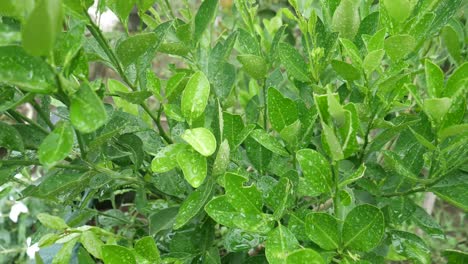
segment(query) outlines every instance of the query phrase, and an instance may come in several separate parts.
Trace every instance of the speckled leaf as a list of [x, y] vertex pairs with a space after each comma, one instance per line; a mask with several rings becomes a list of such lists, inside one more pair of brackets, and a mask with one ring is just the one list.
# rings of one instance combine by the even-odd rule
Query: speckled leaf
[[[144, 55], [157, 40], [157, 35], [152, 32], [150, 33], [144, 33], [131, 36], [120, 42], [118, 44], [116, 48], [116, 53], [125, 68], [131, 64], [136, 62], [140, 56]], [[148, 54], [148, 56], [152, 56], [154, 54]]]
[[210, 91], [210, 85], [208, 80], [204, 74], [200, 70], [192, 75], [187, 84], [182, 94], [181, 103], [181, 109], [184, 116], [190, 123], [197, 118], [201, 116], [205, 109], [208, 102]]
[[277, 220], [281, 219], [284, 213], [288, 208], [288, 207], [293, 205], [294, 200], [293, 199], [293, 194], [294, 194], [291, 181], [288, 178], [282, 177], [278, 182], [271, 190], [268, 195], [265, 199], [265, 201], [274, 211], [273, 217]]
[[17, 129], [10, 125], [1, 121], [0, 122], [0, 146], [5, 148], [9, 150], [24, 151], [24, 143], [22, 138], [20, 134]]
[[342, 188], [358, 180], [364, 176], [366, 170], [366, 166], [363, 162], [363, 165], [362, 163], [358, 169], [357, 169], [347, 177], [343, 179], [341, 179], [339, 184], [339, 188]]
[[202, 184], [205, 179], [207, 175], [207, 162], [205, 157], [201, 155], [197, 152], [190, 149], [184, 149], [177, 154], [177, 161], [184, 174], [184, 177], [187, 181], [192, 187], [197, 188]]
[[247, 156], [249, 160], [256, 169], [260, 171], [264, 171], [266, 169], [272, 158], [272, 152], [263, 146], [251, 137], [248, 137], [245, 141], [244, 143]]
[[332, 29], [340, 34], [341, 37], [346, 38], [352, 40], [358, 31], [360, 24], [359, 10], [359, 6], [355, 2], [357, 1], [349, 0], [342, 0], [339, 5], [336, 9], [333, 15], [332, 20]]
[[216, 139], [211, 131], [202, 127], [191, 129], [185, 130], [181, 137], [185, 141], [191, 145], [196, 151], [204, 156], [211, 156], [216, 150]]
[[212, 195], [212, 190], [213, 186], [212, 182], [208, 181], [208, 182], [200, 187], [190, 194], [182, 203], [179, 209], [174, 225], [174, 229], [178, 229], [182, 227], [190, 221], [194, 217], [195, 217], [204, 206]]
[[107, 122], [107, 113], [105, 109], [102, 101], [91, 88], [88, 84], [83, 83], [78, 91], [71, 97], [70, 116], [71, 122], [76, 129], [83, 133], [89, 133], [93, 132], [99, 128]]
[[277, 90], [273, 88], [268, 88], [268, 104], [267, 102], [268, 109], [268, 117], [271, 123], [271, 125], [276, 131], [281, 132], [284, 127], [290, 125], [296, 121], [298, 117], [298, 113], [296, 105], [292, 100], [284, 96]]
[[311, 249], [307, 248], [303, 248], [294, 251], [289, 254], [286, 259], [285, 263], [290, 264], [324, 264], [326, 263], [321, 255], [317, 252]]
[[305, 230], [307, 235], [311, 240], [322, 248], [326, 250], [331, 250], [339, 248], [341, 242], [339, 226], [338, 220], [329, 214], [327, 213], [314, 212], [307, 215], [305, 219]]
[[433, 98], [424, 100], [423, 105], [423, 109], [430, 119], [437, 124], [442, 123], [443, 119], [448, 112], [452, 104], [452, 99], [447, 97], [442, 97], [444, 98]]
[[332, 177], [329, 162], [321, 154], [314, 150], [310, 149], [303, 149], [296, 152], [296, 158], [302, 169], [303, 174], [307, 182], [314, 191], [318, 193], [331, 193], [332, 189]]
[[198, 10], [197, 14], [195, 15], [194, 26], [193, 39], [197, 42], [201, 37], [203, 33], [210, 23], [211, 23], [215, 16], [218, 5], [218, 0], [205, 0], [203, 2]]
[[413, 36], [407, 35], [395, 35], [386, 39], [384, 43], [384, 48], [387, 54], [393, 61], [397, 61], [404, 58], [407, 55], [411, 52], [412, 52], [416, 45], [416, 41]]
[[288, 74], [299, 81], [306, 82], [310, 81], [308, 70], [308, 66], [299, 52], [295, 48], [288, 44], [284, 43], [280, 43], [278, 46], [278, 52], [281, 62], [286, 69]]
[[95, 258], [102, 259], [102, 255], [101, 246], [104, 244], [98, 236], [94, 232], [90, 231], [86, 231], [81, 234], [80, 241], [83, 246], [87, 251], [89, 253], [95, 257]]
[[284, 226], [280, 225], [270, 232], [270, 233], [265, 244], [265, 254], [269, 264], [282, 264], [287, 263], [286, 260], [289, 254], [296, 250], [300, 248], [299, 242], [297, 240], [290, 230]]
[[363, 68], [365, 72], [366, 75], [368, 76], [379, 67], [384, 56], [385, 52], [383, 49], [377, 49], [379, 50], [374, 50], [368, 53], [363, 62]]
[[57, 124], [53, 131], [44, 139], [39, 147], [38, 154], [39, 159], [41, 163], [47, 167], [52, 167], [58, 162], [62, 160], [67, 157], [73, 148], [73, 143], [74, 137], [73, 130], [71, 126], [68, 122], [62, 122]]
[[435, 64], [429, 60], [425, 60], [425, 66], [426, 84], [428, 95], [431, 97], [441, 97], [443, 92], [444, 78], [444, 74], [438, 65]]
[[452, 97], [467, 89], [468, 77], [468, 62], [465, 62], [456, 69], [450, 76], [447, 81], [446, 87], [444, 91], [444, 96], [451, 97]]
[[136, 241], [135, 245], [135, 249], [136, 253], [143, 257], [146, 260], [153, 264], [157, 264], [161, 262], [160, 255], [160, 253], [156, 245], [156, 243], [152, 236], [146, 236]]
[[265, 130], [261, 129], [256, 129], [250, 133], [250, 136], [264, 147], [276, 154], [283, 156], [289, 156], [289, 154], [277, 139], [273, 136], [267, 133]]
[[327, 154], [331, 156], [334, 160], [340, 160], [344, 158], [344, 153], [339, 141], [334, 132], [333, 129], [326, 124], [322, 122], [322, 143]]
[[129, 249], [125, 247], [117, 245], [104, 245], [101, 247], [102, 251], [102, 258], [104, 263], [107, 264], [119, 264], [123, 263], [130, 264], [135, 264], [136, 262], [135, 256], [133, 252]]
[[345, 248], [353, 249], [361, 251], [369, 251], [379, 245], [384, 233], [384, 228], [385, 226], [383, 214], [380, 209], [374, 206], [366, 204], [356, 206], [356, 207], [349, 212], [345, 219], [342, 232], [342, 239]]
[[391, 233], [392, 244], [396, 252], [401, 255], [411, 260], [415, 261], [415, 263], [426, 264], [431, 263], [431, 252], [427, 245], [421, 238], [414, 234], [408, 232], [393, 230]]
[[151, 166], [152, 171], [155, 172], [159, 173], [166, 172], [171, 170], [177, 166], [177, 154], [181, 151], [187, 147], [183, 144], [177, 143], [176, 144], [172, 144], [165, 147], [160, 150], [159, 151], [155, 156], [152, 161]]
[[212, 173], [213, 176], [218, 176], [224, 174], [229, 164], [230, 160], [230, 150], [229, 145], [227, 140], [225, 139], [220, 145], [218, 151], [216, 155], [216, 158], [213, 164], [213, 168]]
[[243, 70], [250, 76], [255, 79], [261, 79], [265, 78], [266, 75], [268, 70], [268, 66], [265, 60], [261, 57], [256, 55], [249, 54], [245, 54], [243, 55], [239, 55], [237, 58], [239, 62], [243, 65]]
[[19, 46], [0, 46], [0, 83], [19, 87], [20, 89], [36, 93], [48, 93], [56, 90], [55, 79], [54, 73], [50, 67], [45, 61], [38, 57], [34, 57], [28, 54]]
[[226, 197], [230, 204], [239, 211], [243, 213], [254, 214], [261, 214], [263, 205], [262, 200], [262, 195], [255, 185], [244, 187], [243, 185], [247, 180], [247, 179], [239, 175], [232, 173], [226, 173], [224, 178], [225, 180]]

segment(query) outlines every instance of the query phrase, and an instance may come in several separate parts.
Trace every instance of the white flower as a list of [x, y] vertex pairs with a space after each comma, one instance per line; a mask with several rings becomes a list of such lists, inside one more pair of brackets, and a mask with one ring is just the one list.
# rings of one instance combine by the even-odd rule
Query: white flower
[[15, 224], [18, 220], [18, 218], [21, 213], [27, 213], [29, 212], [27, 207], [21, 202], [15, 202], [15, 203], [11, 208], [11, 210], [9, 214], [9, 217]]
[[31, 237], [28, 237], [26, 242], [27, 244], [27, 255], [28, 255], [30, 259], [35, 259], [35, 253], [39, 251], [40, 249], [38, 245], [38, 243], [31, 245]]

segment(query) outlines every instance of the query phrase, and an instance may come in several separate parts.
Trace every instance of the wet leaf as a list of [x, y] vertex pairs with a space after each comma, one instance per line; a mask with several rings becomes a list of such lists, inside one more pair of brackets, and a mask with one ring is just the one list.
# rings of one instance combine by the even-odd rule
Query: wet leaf
[[206, 158], [197, 152], [189, 149], [184, 149], [177, 154], [177, 162], [182, 170], [184, 175], [184, 177], [187, 181], [192, 187], [197, 188], [202, 184], [205, 179], [207, 175], [207, 163]]
[[413, 36], [407, 35], [395, 35], [393, 36], [388, 37], [390, 38], [385, 39], [384, 46], [385, 51], [390, 58], [395, 61], [401, 60], [402, 59], [407, 56], [410, 52], [412, 52], [416, 45], [416, 41]]
[[197, 118], [200, 117], [205, 110], [206, 105], [207, 105], [210, 92], [210, 85], [205, 75], [200, 71], [198, 71], [192, 75], [187, 84], [182, 94], [181, 103], [181, 109], [184, 116], [190, 123]]
[[285, 263], [298, 264], [324, 264], [326, 263], [323, 259], [321, 255], [317, 252], [311, 249], [307, 248], [302, 248], [304, 249], [299, 249], [294, 251], [287, 256], [286, 261]]
[[281, 62], [286, 69], [288, 74], [299, 81], [306, 82], [310, 81], [310, 75], [308, 72], [308, 66], [299, 52], [295, 48], [288, 44], [284, 43], [278, 43], [278, 52]]
[[179, 209], [174, 225], [174, 229], [178, 229], [182, 227], [188, 223], [193, 217], [195, 217], [204, 206], [212, 195], [212, 190], [213, 186], [212, 182], [208, 182], [199, 188], [190, 194], [184, 201]]
[[214, 136], [211, 131], [205, 128], [201, 127], [199, 128], [189, 129], [184, 131], [184, 132], [181, 136], [181, 138], [191, 145], [196, 151], [204, 156], [211, 156], [216, 150], [216, 140]]
[[305, 219], [305, 230], [307, 235], [311, 240], [322, 248], [326, 250], [331, 250], [335, 249], [340, 248], [341, 240], [338, 220], [329, 214], [325, 213], [315, 213], [315, 212], [307, 215]]
[[255, 55], [247, 54], [243, 54], [245, 55], [239, 55], [237, 58], [239, 61], [243, 66], [243, 70], [250, 76], [255, 79], [261, 79], [265, 78], [266, 75], [268, 70], [268, 66], [266, 62], [262, 57]]
[[270, 264], [282, 264], [287, 263], [287, 259], [290, 254], [300, 247], [299, 243], [289, 229], [281, 225], [280, 225], [269, 233], [267, 240], [265, 244], [265, 254], [267, 259]]
[[70, 112], [70, 116], [71, 122], [76, 129], [83, 133], [89, 133], [93, 132], [102, 126], [107, 122], [107, 113], [105, 109], [102, 101], [91, 88], [88, 84], [82, 84], [79, 89], [71, 98]]
[[160, 263], [161, 262], [160, 255], [158, 248], [157, 248], [155, 240], [151, 236], [147, 236], [140, 239], [136, 241], [135, 246], [135, 252], [151, 263], [156, 264]]
[[278, 140], [274, 137], [266, 132], [265, 130], [261, 129], [256, 129], [250, 133], [250, 136], [256, 141], [264, 147], [272, 152], [282, 156], [289, 156], [289, 154], [284, 148]]
[[102, 258], [105, 264], [117, 264], [122, 263], [135, 264], [136, 262], [135, 256], [133, 252], [129, 249], [125, 247], [117, 245], [104, 245], [101, 247], [102, 251]]
[[[116, 53], [124, 67], [126, 67], [134, 63], [142, 56], [146, 53], [157, 40], [157, 35], [154, 33], [143, 33], [141, 34], [133, 35], [118, 43], [116, 47]], [[148, 54], [145, 56], [152, 56], [155, 54]]]
[[52, 167], [58, 162], [66, 158], [73, 149], [73, 143], [74, 139], [73, 130], [71, 126], [68, 122], [59, 122], [56, 126], [52, 132], [44, 139], [39, 147], [38, 154], [39, 159], [41, 163], [47, 167]]

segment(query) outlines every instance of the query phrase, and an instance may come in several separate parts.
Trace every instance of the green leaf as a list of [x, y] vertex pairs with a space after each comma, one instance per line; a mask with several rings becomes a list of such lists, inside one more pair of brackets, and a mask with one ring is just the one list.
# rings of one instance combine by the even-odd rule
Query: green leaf
[[261, 192], [257, 189], [255, 185], [252, 185], [248, 187], [244, 187], [243, 183], [247, 181], [247, 179], [239, 175], [232, 173], [226, 173], [224, 178], [225, 180], [226, 197], [230, 204], [239, 211], [244, 213], [251, 214], [262, 214], [262, 196]]
[[325, 262], [320, 254], [313, 250], [308, 248], [303, 248], [294, 251], [289, 254], [286, 259], [285, 263], [296, 264], [324, 264], [327, 262]]
[[0, 146], [5, 148], [9, 150], [14, 150], [22, 152], [24, 151], [24, 143], [22, 138], [20, 134], [17, 129], [10, 125], [1, 121], [0, 122]]
[[468, 260], [468, 253], [457, 250], [448, 249], [443, 252], [443, 254], [447, 259], [449, 264], [462, 264], [467, 262]]
[[70, 99], [71, 103], [70, 108], [70, 118], [71, 122], [76, 129], [83, 133], [89, 133], [93, 132], [102, 126], [107, 122], [107, 113], [104, 107], [104, 104], [87, 83], [83, 83], [80, 88]]
[[136, 262], [135, 256], [133, 252], [129, 249], [125, 247], [117, 245], [104, 245], [101, 247], [102, 251], [102, 258], [104, 263], [107, 264], [120, 264], [122, 263], [135, 264]]
[[45, 213], [39, 213], [36, 217], [41, 223], [43, 225], [48, 228], [63, 231], [69, 227], [62, 218], [55, 216], [50, 215]]
[[353, 249], [363, 251], [369, 251], [377, 246], [383, 237], [385, 224], [383, 214], [380, 209], [374, 206], [366, 204], [357, 206], [349, 212], [345, 219], [342, 234], [342, 239], [345, 248]]
[[213, 20], [216, 14], [217, 9], [218, 5], [218, 0], [205, 0], [203, 2], [198, 10], [197, 14], [195, 16], [194, 34], [193, 39], [197, 42], [199, 41], [203, 33], [209, 25]]
[[354, 0], [342, 0], [339, 5], [336, 9], [333, 15], [332, 22], [332, 29], [340, 34], [340, 37], [346, 38], [352, 40], [355, 36], [358, 31], [360, 24], [359, 9], [359, 5], [356, 4]]
[[369, 53], [373, 51], [384, 49], [384, 42], [386, 34], [386, 30], [385, 29], [381, 29], [375, 33], [367, 42], [367, 49]]
[[424, 241], [416, 235], [408, 232], [393, 230], [391, 233], [392, 244], [396, 252], [401, 255], [405, 257], [418, 263], [424, 264], [431, 263], [431, 252]]
[[177, 154], [177, 161], [184, 174], [184, 177], [187, 181], [192, 187], [197, 188], [202, 184], [205, 179], [207, 175], [207, 162], [205, 157], [194, 151], [189, 149], [184, 149]]
[[67, 242], [63, 244], [63, 245], [53, 258], [52, 263], [53, 264], [61, 264], [70, 263], [70, 261], [72, 257], [72, 252], [78, 239], [79, 238], [75, 238], [75, 239], [70, 240]]
[[149, 234], [154, 235], [158, 234], [160, 231], [167, 230], [172, 228], [178, 213], [178, 207], [169, 207], [152, 214], [149, 217]]
[[212, 155], [216, 150], [216, 140], [214, 136], [211, 131], [205, 128], [201, 127], [199, 128], [189, 129], [185, 130], [181, 137], [184, 140], [188, 143], [199, 153], [207, 157]]
[[296, 158], [298, 162], [302, 169], [302, 171], [307, 183], [313, 191], [314, 190], [317, 194], [323, 193], [327, 193], [331, 194], [332, 190], [332, 177], [329, 163], [321, 154], [314, 150], [310, 149], [303, 149], [296, 152]]
[[[240, 137], [243, 133], [244, 128], [244, 124], [241, 116], [228, 113], [229, 112], [223, 112], [222, 117], [223, 115], [223, 138], [227, 139], [228, 140], [231, 151], [236, 149], [242, 142], [245, 138]], [[247, 133], [246, 138], [248, 135]]]
[[268, 117], [271, 123], [271, 125], [276, 131], [281, 132], [285, 127], [290, 125], [295, 122], [298, 118], [298, 113], [296, 105], [292, 100], [284, 96], [277, 90], [273, 88], [268, 88], [268, 101], [267, 105], [268, 107]]
[[426, 85], [427, 89], [428, 95], [433, 98], [441, 97], [443, 92], [444, 78], [444, 74], [440, 68], [435, 64], [429, 60], [426, 59], [425, 64]]
[[456, 69], [450, 76], [447, 81], [446, 87], [444, 91], [444, 96], [449, 97], [453, 97], [457, 95], [467, 89], [468, 77], [468, 62], [465, 62]]
[[153, 238], [150, 236], [146, 236], [136, 241], [135, 245], [135, 249], [136, 253], [143, 257], [143, 258], [151, 263], [156, 264], [160, 263], [161, 261], [160, 257], [160, 253]]
[[264, 147], [269, 150], [279, 155], [284, 156], [289, 156], [289, 154], [280, 143], [276, 138], [266, 132], [265, 130], [261, 129], [256, 129], [250, 133], [250, 136], [256, 141]]
[[265, 202], [274, 209], [274, 213], [273, 217], [277, 220], [281, 219], [284, 213], [294, 202], [293, 197], [294, 193], [292, 187], [293, 187], [291, 182], [288, 178], [282, 177], [279, 181], [271, 190], [268, 194], [269, 195], [265, 198]]
[[454, 205], [464, 210], [464, 211], [468, 211], [468, 197], [466, 194], [466, 190], [468, 187], [468, 174], [461, 171], [457, 171], [445, 177], [439, 182], [428, 190], [434, 192], [437, 196], [445, 201]]
[[248, 137], [245, 141], [244, 143], [247, 156], [250, 161], [255, 168], [260, 171], [264, 171], [266, 169], [272, 158], [272, 152], [263, 146], [251, 137]]
[[214, 73], [210, 77], [210, 81], [213, 85], [213, 90], [216, 96], [221, 99], [226, 99], [229, 95], [236, 81], [236, 74], [237, 72], [235, 67], [231, 64], [226, 62], [222, 62], [221, 65], [217, 64], [215, 70], [214, 68]]
[[394, 61], [398, 61], [402, 59], [407, 56], [410, 52], [412, 52], [416, 45], [416, 41], [413, 36], [407, 35], [395, 35], [393, 36], [388, 37], [390, 38], [385, 39], [384, 46], [385, 51], [390, 58]]
[[38, 2], [34, 9], [27, 19], [27, 20], [22, 29], [22, 42], [26, 51], [35, 56], [48, 56], [54, 47], [55, 41], [57, 36], [62, 29], [62, 21], [63, 17], [62, 4], [62, 0], [43, 0]]
[[120, 0], [107, 0], [106, 2], [106, 6], [114, 12], [119, 18], [124, 25], [126, 28], [127, 26], [128, 16], [132, 10], [135, 3], [135, 1], [133, 0], [124, 1]]
[[444, 27], [441, 33], [444, 45], [452, 58], [459, 63], [463, 62], [462, 61], [462, 44], [460, 40], [460, 35], [455, 29], [452, 25], [449, 24]]
[[363, 68], [367, 76], [368, 76], [374, 71], [379, 68], [380, 65], [384, 56], [385, 52], [383, 49], [378, 49], [380, 50], [376, 50], [370, 51], [364, 59], [363, 64]]
[[55, 128], [42, 142], [39, 148], [38, 152], [38, 156], [41, 163], [47, 167], [52, 167], [58, 162], [66, 158], [73, 148], [73, 141], [74, 137], [72, 128], [69, 123], [65, 122], [60, 122]]
[[331, 156], [333, 160], [340, 160], [344, 158], [344, 154], [339, 141], [334, 132], [332, 128], [330, 128], [327, 124], [323, 123], [322, 124], [323, 129], [322, 134], [322, 140], [324, 147], [328, 154], [329, 155]]
[[452, 99], [451, 99], [447, 97], [442, 97], [444, 98], [436, 98], [426, 99], [423, 103], [423, 109], [424, 111], [433, 122], [438, 123], [436, 124], [441, 123], [443, 119], [449, 110], [452, 104]]
[[384, 5], [388, 15], [397, 23], [403, 23], [409, 16], [411, 12], [411, 8], [410, 4], [408, 0], [385, 0], [381, 2]]
[[301, 82], [310, 82], [310, 75], [308, 72], [308, 66], [299, 52], [295, 48], [288, 44], [284, 43], [279, 43], [278, 48], [278, 52], [281, 63], [282, 63], [289, 75]]
[[331, 250], [339, 248], [341, 241], [338, 220], [329, 214], [325, 213], [315, 213], [315, 212], [307, 215], [305, 219], [305, 230], [307, 235], [311, 240], [322, 248], [326, 250]]
[[186, 148], [187, 147], [183, 144], [177, 143], [176, 144], [172, 144], [167, 146], [163, 148], [156, 154], [151, 163], [151, 168], [153, 172], [162, 173], [162, 172], [166, 172], [171, 170], [177, 166], [177, 157], [178, 153]]
[[346, 80], [348, 81], [352, 81], [357, 80], [359, 79], [361, 75], [359, 70], [357, 69], [352, 65], [342, 61], [336, 60], [332, 60], [331, 64], [332, 64], [333, 69], [342, 77]]
[[299, 243], [295, 237], [290, 230], [280, 224], [279, 226], [269, 233], [267, 240], [265, 244], [265, 254], [269, 264], [282, 264], [287, 263], [286, 259], [290, 254], [300, 247]]
[[248, 75], [257, 80], [265, 78], [265, 77], [268, 72], [268, 66], [265, 60], [261, 57], [256, 55], [248, 54], [243, 54], [245, 55], [240, 55], [236, 57], [243, 66], [243, 69]]
[[213, 164], [213, 168], [212, 173], [213, 176], [218, 176], [224, 174], [224, 173], [228, 167], [230, 162], [230, 148], [227, 140], [225, 139], [220, 145], [218, 151], [216, 155], [216, 158]]
[[198, 214], [200, 210], [204, 207], [208, 200], [212, 195], [212, 191], [213, 185], [210, 181], [206, 183], [199, 188], [193, 192], [184, 200], [179, 209], [174, 225], [174, 229], [178, 229], [182, 227], [187, 224], [190, 220]]
[[88, 252], [96, 258], [101, 259], [102, 259], [102, 255], [101, 246], [104, 245], [104, 244], [94, 232], [90, 231], [86, 231], [81, 234], [80, 241], [83, 246], [87, 251]]
[[445, 239], [445, 237], [444, 232], [439, 224], [422, 208], [418, 206], [417, 206], [415, 210], [412, 214], [411, 217], [412, 221], [416, 224], [429, 235], [435, 238], [444, 239]]
[[304, 137], [306, 135], [301, 133], [302, 129], [302, 123], [299, 121], [301, 120], [297, 120], [293, 123], [283, 128], [280, 132], [281, 138], [287, 143], [289, 148], [293, 150], [295, 150], [302, 136]]
[[189, 80], [182, 94], [181, 103], [181, 109], [184, 116], [190, 123], [202, 115], [208, 102], [210, 91], [210, 85], [208, 80], [201, 70], [197, 72], [195, 72]]
[[352, 173], [352, 174], [345, 178], [340, 180], [339, 185], [339, 187], [340, 189], [358, 180], [364, 176], [366, 169], [366, 167], [364, 163], [362, 164], [361, 164], [359, 168]]
[[44, 94], [54, 92], [56, 89], [56, 85], [54, 73], [48, 64], [40, 58], [28, 55], [20, 46], [0, 46], [0, 83], [13, 86], [17, 86], [21, 89], [36, 93], [42, 93]]
[[[116, 53], [124, 67], [126, 67], [134, 63], [150, 49], [154, 44], [157, 40], [157, 35], [152, 32], [150, 33], [143, 33], [135, 35], [128, 37], [124, 40], [118, 43], [116, 47]], [[155, 54], [149, 54], [145, 56], [152, 56]]]

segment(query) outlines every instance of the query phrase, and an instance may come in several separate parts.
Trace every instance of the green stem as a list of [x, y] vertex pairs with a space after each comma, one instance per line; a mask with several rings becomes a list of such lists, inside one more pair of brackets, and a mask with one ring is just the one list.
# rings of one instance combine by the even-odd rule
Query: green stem
[[[163, 127], [162, 126], [160, 119], [160, 115], [161, 111], [159, 113], [157, 116], [152, 112], [146, 104], [141, 104], [141, 106], [144, 110], [144, 111], [150, 115], [150, 116], [154, 121], [159, 131], [159, 133], [168, 144], [172, 144], [173, 142], [173, 141], [166, 133]], [[160, 108], [161, 109], [162, 111], [162, 108]]]
[[45, 134], [49, 134], [50, 133], [48, 130], [41, 126], [31, 119], [25, 116], [14, 110], [10, 110], [6, 111], [17, 121], [22, 120], [28, 123], [35, 128], [45, 133]]
[[86, 145], [85, 145], [83, 137], [81, 133], [76, 129], [75, 128], [75, 132], [77, 139], [80, 151], [82, 159], [86, 160], [87, 156]]
[[39, 115], [50, 129], [50, 130], [54, 130], [54, 125], [51, 121], [49, 116], [45, 113], [38, 103], [34, 100], [34, 99], [30, 101], [30, 103]]
[[332, 169], [334, 180], [334, 185], [333, 204], [335, 216], [336, 218], [341, 219], [341, 214], [342, 212], [341, 207], [340, 203], [341, 204], [339, 196], [339, 161], [336, 161], [336, 163], [332, 165]]
[[[33, 165], [42, 166], [42, 165], [39, 160], [27, 160], [13, 159], [11, 160], [2, 160], [1, 159], [0, 164], [8, 166], [16, 165], [23, 166], [29, 166]], [[59, 168], [70, 169], [85, 171], [89, 170], [89, 168], [84, 166], [68, 164], [57, 164], [53, 167]]]

